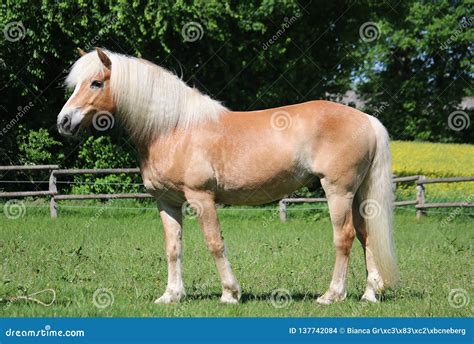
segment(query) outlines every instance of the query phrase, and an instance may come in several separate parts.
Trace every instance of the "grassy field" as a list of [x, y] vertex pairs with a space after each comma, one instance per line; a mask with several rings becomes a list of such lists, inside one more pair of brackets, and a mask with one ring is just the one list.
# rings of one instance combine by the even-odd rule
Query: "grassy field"
[[[292, 212], [287, 223], [280, 224], [274, 211], [221, 211], [221, 220], [231, 262], [243, 289], [242, 304], [233, 306], [219, 304], [220, 286], [213, 260], [206, 250], [202, 236], [195, 220], [187, 219], [184, 232], [184, 277], [188, 298], [178, 305], [154, 305], [153, 300], [163, 292], [166, 284], [166, 261], [163, 246], [161, 225], [154, 211], [117, 210], [108, 209], [97, 216], [100, 209], [61, 210], [59, 219], [50, 219], [46, 209], [28, 208], [25, 217], [11, 221], [2, 216], [0, 223], [0, 255], [2, 262], [0, 280], [1, 316], [199, 316], [248, 316], [253, 317], [294, 316], [298, 317], [321, 316], [473, 316], [473, 301], [464, 306], [462, 297], [472, 295], [473, 270], [472, 261], [472, 217], [458, 216], [445, 227], [440, 227], [442, 216], [429, 216], [417, 222], [412, 211], [398, 211], [396, 217], [396, 238], [402, 281], [400, 288], [386, 293], [382, 303], [370, 304], [359, 301], [365, 285], [362, 249], [355, 243], [349, 271], [348, 296], [346, 301], [327, 306], [317, 305], [314, 301], [317, 296], [325, 291], [330, 280], [334, 256], [331, 228], [325, 210]], [[56, 291], [57, 299], [49, 308], [27, 301], [6, 302], [9, 297], [36, 292], [49, 287]], [[291, 301], [283, 308], [275, 308], [270, 301], [271, 293], [278, 289], [287, 289], [291, 296]], [[109, 307], [99, 308], [94, 305], [93, 294], [100, 288], [106, 288], [115, 301]], [[453, 300], [459, 308], [451, 306], [448, 298], [453, 289], [461, 289], [461, 299]], [[44, 299], [49, 296], [38, 295]]]

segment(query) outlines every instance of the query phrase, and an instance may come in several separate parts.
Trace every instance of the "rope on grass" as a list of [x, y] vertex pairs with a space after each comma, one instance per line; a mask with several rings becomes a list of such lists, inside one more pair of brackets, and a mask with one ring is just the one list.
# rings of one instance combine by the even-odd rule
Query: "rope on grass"
[[[31, 294], [23, 296], [10, 297], [5, 299], [0, 299], [0, 303], [1, 302], [9, 304], [20, 301], [30, 301], [36, 303], [45, 307], [49, 307], [50, 306], [55, 302], [56, 298], [56, 293], [54, 289], [48, 288], [47, 288]], [[36, 297], [33, 297], [44, 293], [51, 293], [52, 295], [52, 300], [48, 303], [44, 302]]]

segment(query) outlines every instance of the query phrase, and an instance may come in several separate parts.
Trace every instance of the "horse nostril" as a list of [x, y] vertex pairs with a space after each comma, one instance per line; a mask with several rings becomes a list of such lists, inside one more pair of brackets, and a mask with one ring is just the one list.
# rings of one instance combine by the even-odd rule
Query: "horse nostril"
[[70, 117], [66, 115], [62, 118], [62, 119], [60, 123], [61, 127], [65, 129], [68, 129], [70, 127], [71, 123]]

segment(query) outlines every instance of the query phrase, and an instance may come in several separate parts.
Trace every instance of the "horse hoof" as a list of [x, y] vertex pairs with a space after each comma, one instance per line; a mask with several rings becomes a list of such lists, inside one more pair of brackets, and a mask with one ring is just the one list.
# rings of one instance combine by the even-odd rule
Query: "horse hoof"
[[373, 292], [368, 292], [366, 291], [361, 298], [361, 301], [364, 301], [372, 303], [377, 303], [380, 301], [377, 298], [376, 294]]
[[322, 296], [321, 296], [317, 298], [316, 302], [319, 304], [324, 305], [328, 305], [334, 302], [332, 301], [334, 300], [327, 298], [326, 298]]
[[156, 304], [171, 304], [178, 303], [184, 296], [184, 295], [177, 293], [178, 294], [173, 294], [165, 292], [163, 295], [153, 302]]
[[330, 291], [329, 291], [317, 298], [316, 302], [319, 304], [326, 305], [332, 304], [334, 302], [343, 301], [346, 297], [346, 293], [340, 294], [340, 295], [334, 292]]
[[239, 299], [235, 297], [230, 294], [223, 294], [220, 299], [220, 303], [225, 304], [237, 304], [239, 301]]

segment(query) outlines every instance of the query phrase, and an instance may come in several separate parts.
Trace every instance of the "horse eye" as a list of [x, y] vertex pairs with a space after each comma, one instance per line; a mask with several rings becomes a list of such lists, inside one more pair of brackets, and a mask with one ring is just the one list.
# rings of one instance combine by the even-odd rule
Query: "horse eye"
[[98, 80], [94, 80], [93, 82], [92, 80], [91, 87], [92, 88], [102, 88], [103, 86], [103, 82], [102, 82]]

